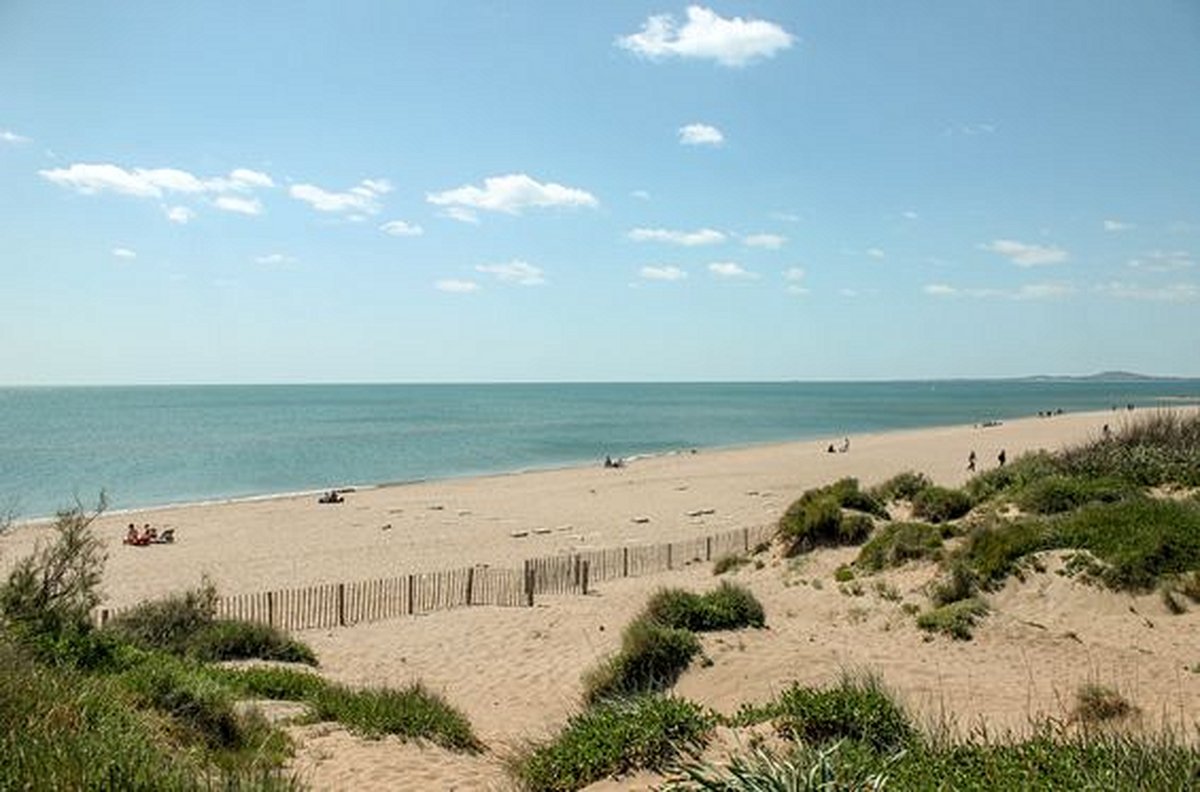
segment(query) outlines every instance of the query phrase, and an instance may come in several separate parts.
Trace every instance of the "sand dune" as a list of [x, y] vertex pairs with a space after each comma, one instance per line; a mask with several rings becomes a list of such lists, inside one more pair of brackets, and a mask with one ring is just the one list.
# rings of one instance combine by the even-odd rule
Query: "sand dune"
[[[1003, 447], [1010, 459], [1029, 449], [1054, 449], [1096, 436], [1125, 414], [1095, 413], [1020, 420], [989, 428], [963, 426], [852, 437], [849, 453], [827, 454], [825, 445], [841, 438], [644, 459], [619, 470], [588, 468], [389, 487], [349, 494], [346, 504], [319, 507], [313, 498], [287, 498], [106, 516], [98, 524], [111, 552], [104, 586], [114, 606], [190, 586], [206, 573], [228, 593], [489, 563], [516, 566], [526, 557], [633, 543], [654, 543], [750, 525], [770, 525], [801, 491], [850, 474], [869, 484], [906, 469], [924, 470], [942, 484], [963, 482], [968, 451], [975, 450], [986, 469]], [[796, 562], [773, 558], [762, 568], [745, 567], [733, 575], [764, 601], [769, 629], [704, 636], [713, 666], [688, 670], [676, 692], [727, 713], [743, 702], [764, 701], [791, 682], [828, 683], [844, 670], [871, 669], [923, 720], [969, 729], [985, 724], [989, 731], [1022, 730], [1034, 719], [1064, 716], [1076, 686], [1092, 678], [1117, 687], [1140, 707], [1148, 724], [1190, 728], [1200, 717], [1200, 675], [1190, 670], [1200, 659], [1200, 613], [1170, 616], [1159, 599], [1102, 592], [1054, 574], [1054, 557], [1047, 569], [992, 596], [995, 609], [970, 643], [927, 638], [895, 601], [881, 596], [869, 579], [861, 597], [840, 592], [832, 571], [856, 553], [851, 549], [820, 551]], [[534, 608], [470, 608], [301, 635], [318, 651], [325, 675], [350, 683], [400, 685], [419, 679], [465, 712], [491, 751], [466, 757], [430, 746], [363, 740], [326, 725], [301, 729], [295, 768], [320, 789], [505, 789], [503, 758], [513, 748], [554, 733], [579, 706], [581, 673], [618, 646], [620, 631], [660, 585], [680, 585], [700, 590], [716, 585], [709, 564], [697, 564], [682, 570], [601, 584], [590, 596], [541, 597]], [[142, 549], [118, 543], [130, 519], [176, 529], [177, 544]], [[935, 571], [930, 566], [910, 566], [880, 576], [908, 602], [924, 604], [921, 587]], [[26, 549], [46, 529], [25, 525], [0, 541], [0, 564]], [[653, 780], [640, 777], [599, 787], [624, 789]]]

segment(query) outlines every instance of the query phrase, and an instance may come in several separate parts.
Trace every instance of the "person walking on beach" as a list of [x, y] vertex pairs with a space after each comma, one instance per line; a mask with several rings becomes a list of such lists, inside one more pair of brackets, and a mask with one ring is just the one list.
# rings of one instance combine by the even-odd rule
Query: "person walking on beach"
[[1003, 448], [998, 455], [998, 461], [1000, 467], [1004, 467], [1006, 462], [1006, 452]]
[[971, 450], [969, 454], [968, 459], [967, 470], [970, 472], [974, 472], [976, 469], [976, 454], [974, 450]]

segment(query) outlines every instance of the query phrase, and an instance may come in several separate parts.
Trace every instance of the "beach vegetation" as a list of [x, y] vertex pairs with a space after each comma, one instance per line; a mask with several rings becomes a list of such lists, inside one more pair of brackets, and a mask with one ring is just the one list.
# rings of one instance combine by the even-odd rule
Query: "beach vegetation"
[[917, 627], [928, 632], [946, 635], [957, 640], [970, 640], [973, 636], [973, 630], [979, 620], [988, 613], [990, 607], [979, 597], [970, 597], [938, 606], [917, 616]]
[[861, 489], [857, 479], [848, 477], [838, 480], [824, 489], [835, 498], [840, 507], [868, 514], [881, 519], [887, 519], [889, 515], [883, 502], [872, 493]]
[[522, 788], [531, 792], [565, 792], [582, 788], [598, 780], [641, 769], [662, 770], [686, 757], [695, 755], [706, 744], [715, 720], [694, 703], [678, 698], [644, 694], [607, 700], [573, 716], [561, 732], [553, 739], [521, 749], [508, 762], [510, 772]]
[[1041, 514], [1054, 514], [1068, 512], [1090, 503], [1111, 503], [1130, 496], [1134, 490], [1130, 485], [1118, 479], [1106, 477], [1095, 478], [1079, 475], [1052, 474], [1026, 484], [1016, 495], [1016, 504], [1026, 512]]
[[885, 502], [905, 500], [910, 501], [923, 490], [933, 485], [932, 481], [926, 474], [910, 470], [899, 473], [870, 489], [870, 494], [880, 501]]
[[750, 563], [750, 559], [744, 555], [735, 553], [721, 556], [714, 562], [713, 569], [713, 576], [721, 575], [727, 572], [734, 571]]
[[841, 759], [846, 750], [842, 742], [818, 747], [799, 745], [783, 756], [757, 745], [747, 753], [734, 754], [724, 765], [703, 761], [685, 761], [677, 769], [674, 776], [661, 788], [666, 792], [764, 792], [777, 790], [782, 792], [872, 792], [885, 789], [887, 776], [865, 762], [848, 762]]
[[469, 752], [482, 751], [482, 745], [475, 736], [466, 717], [436, 693], [417, 682], [400, 689], [381, 687], [354, 689], [334, 684], [322, 685], [304, 700], [312, 709], [313, 722], [334, 721], [347, 726], [350, 730], [368, 737], [391, 735], [412, 739], [426, 739], [447, 749]]
[[643, 611], [642, 617], [664, 626], [700, 632], [765, 626], [765, 617], [763, 607], [757, 598], [745, 587], [723, 581], [720, 586], [703, 594], [698, 594], [678, 588], [663, 588], [652, 595]]
[[1080, 686], [1076, 692], [1074, 706], [1071, 713], [1071, 720], [1089, 726], [1093, 726], [1124, 718], [1136, 713], [1138, 709], [1119, 692], [1111, 687], [1094, 682], [1090, 682]]
[[852, 567], [846, 564], [842, 564], [837, 567], [834, 572], [834, 579], [836, 582], [843, 583], [851, 581], [855, 579], [855, 573]]
[[886, 524], [878, 529], [870, 539], [861, 549], [853, 564], [860, 569], [875, 572], [899, 566], [911, 560], [923, 559], [940, 560], [943, 548], [942, 528], [921, 522], [899, 522]]
[[701, 651], [700, 642], [691, 630], [667, 626], [653, 619], [644, 617], [633, 620], [624, 630], [620, 650], [586, 673], [583, 680], [585, 701], [592, 704], [611, 698], [664, 690], [672, 685]]
[[[857, 545], [866, 540], [874, 526], [873, 516], [887, 520], [888, 514], [881, 501], [859, 489], [857, 479], [845, 478], [825, 487], [808, 490], [789, 506], [779, 521], [777, 532], [785, 547], [785, 554], [790, 556], [809, 551], [819, 546]], [[842, 509], [851, 509], [850, 513], [844, 513]]]
[[918, 492], [912, 499], [912, 509], [914, 517], [933, 523], [943, 523], [958, 519], [966, 515], [972, 509], [972, 500], [967, 494], [960, 490], [931, 485]]

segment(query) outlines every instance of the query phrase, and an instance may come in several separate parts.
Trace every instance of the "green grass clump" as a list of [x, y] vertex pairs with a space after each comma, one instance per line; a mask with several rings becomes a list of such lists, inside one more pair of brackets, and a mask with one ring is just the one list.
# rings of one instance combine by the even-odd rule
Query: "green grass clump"
[[452, 750], [475, 752], [482, 750], [482, 745], [473, 733], [468, 720], [440, 696], [428, 690], [418, 682], [401, 689], [385, 688], [351, 689], [339, 685], [327, 684], [305, 699], [311, 707], [313, 719], [317, 721], [332, 720], [347, 726], [351, 730], [369, 737], [392, 735], [410, 739], [423, 738]]
[[823, 688], [795, 685], [786, 690], [774, 701], [760, 707], [744, 707], [735, 718], [735, 724], [748, 725], [770, 720], [780, 734], [786, 738], [811, 744], [820, 744], [842, 740], [861, 743], [877, 751], [895, 751], [909, 744], [918, 735], [907, 715], [875, 676], [853, 675], [846, 674], [835, 687]]
[[1047, 452], [1041, 451], [1022, 455], [1005, 466], [991, 469], [980, 473], [966, 483], [965, 492], [975, 504], [1005, 496], [1022, 489], [1030, 484], [1047, 476], [1062, 472], [1061, 466], [1054, 456]]
[[942, 529], [925, 523], [915, 522], [887, 523], [862, 547], [854, 563], [858, 568], [876, 572], [901, 565], [907, 561], [917, 559], [939, 559], [943, 546]]
[[1170, 484], [1192, 486], [1200, 485], [1200, 414], [1183, 415], [1167, 409], [1142, 415], [1118, 429], [1111, 439], [1101, 439], [1066, 450], [1059, 456], [1062, 472], [1096, 478], [1112, 477], [1142, 487]]
[[551, 741], [528, 748], [510, 761], [510, 768], [522, 788], [534, 792], [552, 792], [576, 790], [601, 779], [640, 769], [661, 770], [684, 755], [693, 754], [704, 746], [714, 721], [696, 705], [685, 700], [652, 695], [641, 696], [611, 700], [573, 716], [561, 733]]
[[[790, 505], [778, 523], [778, 535], [784, 541], [786, 555], [794, 555], [821, 546], [855, 545], [865, 541], [874, 524], [869, 515], [887, 519], [886, 509], [877, 498], [860, 490], [856, 479], [846, 478], [825, 487], [809, 490]], [[842, 508], [855, 510], [850, 514], [844, 514]]]
[[166, 658], [160, 658], [155, 661], [144, 663], [124, 674], [123, 681], [126, 687], [134, 693], [141, 703], [170, 717], [178, 727], [189, 732], [190, 741], [204, 741], [210, 748], [225, 749], [236, 749], [244, 746], [246, 739], [241, 722], [233, 707], [233, 697], [229, 689], [204, 674], [198, 667], [180, 662], [173, 662]]
[[942, 523], [957, 519], [967, 514], [972, 509], [972, 501], [967, 494], [959, 490], [932, 485], [917, 493], [912, 500], [913, 516], [934, 523]]
[[973, 597], [952, 602], [921, 614], [917, 618], [917, 625], [920, 629], [949, 636], [958, 640], [971, 640], [972, 631], [979, 619], [986, 615], [989, 609], [982, 600]]
[[974, 571], [985, 587], [994, 587], [1019, 570], [1023, 559], [1030, 554], [1056, 546], [1056, 542], [1045, 520], [1027, 519], [1013, 522], [996, 521], [976, 527], [967, 536], [961, 550], [960, 559]]
[[886, 788], [887, 775], [873, 766], [872, 758], [843, 760], [842, 755], [852, 753], [844, 744], [837, 743], [826, 746], [816, 747], [797, 745], [787, 756], [779, 756], [770, 750], [757, 747], [749, 753], [734, 755], [725, 766], [695, 761], [683, 763], [674, 776], [662, 789], [671, 792], [766, 792], [773, 789], [782, 792], [874, 792]]
[[671, 686], [701, 650], [700, 644], [694, 633], [687, 629], [669, 627], [653, 619], [642, 617], [631, 622], [623, 632], [621, 650], [584, 675], [584, 700], [593, 704], [610, 698], [663, 690]]
[[920, 492], [933, 484], [930, 478], [922, 473], [911, 471], [904, 471], [872, 488], [869, 492], [880, 501], [911, 500]]
[[657, 622], [663, 626], [699, 632], [765, 626], [765, 615], [761, 604], [747, 588], [725, 581], [717, 588], [704, 594], [698, 594], [680, 589], [661, 589], [650, 598], [643, 612], [643, 618]]
[[291, 638], [279, 629], [258, 623], [230, 620], [219, 620], [215, 618], [217, 596], [215, 587], [207, 581], [200, 588], [143, 603], [116, 617], [106, 626], [104, 632], [120, 641], [147, 650], [158, 650], [206, 661], [217, 661], [250, 658], [317, 665], [317, 659], [309, 647]]
[[714, 562], [713, 571], [713, 576], [718, 576], [730, 571], [734, 571], [751, 562], [746, 556], [739, 554], [727, 554], [719, 558]]
[[1115, 502], [1131, 494], [1131, 487], [1116, 479], [1108, 478], [1092, 478], [1076, 475], [1061, 475], [1055, 474], [1031, 482], [1017, 495], [1016, 504], [1026, 511], [1041, 514], [1054, 514], [1071, 511], [1089, 503], [1098, 502], [1102, 503]]

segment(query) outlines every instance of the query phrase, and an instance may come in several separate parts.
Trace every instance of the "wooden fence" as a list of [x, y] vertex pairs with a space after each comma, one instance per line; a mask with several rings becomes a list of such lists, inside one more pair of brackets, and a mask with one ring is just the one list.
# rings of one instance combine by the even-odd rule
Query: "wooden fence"
[[[465, 606], [533, 606], [535, 594], [586, 594], [592, 583], [645, 575], [711, 561], [732, 553], [747, 553], [775, 532], [769, 525], [661, 544], [600, 549], [526, 560], [521, 570], [482, 566], [347, 583], [326, 583], [307, 587], [218, 597], [216, 617], [264, 623], [287, 630], [340, 627]], [[96, 615], [100, 624], [130, 608], [100, 610]]]

